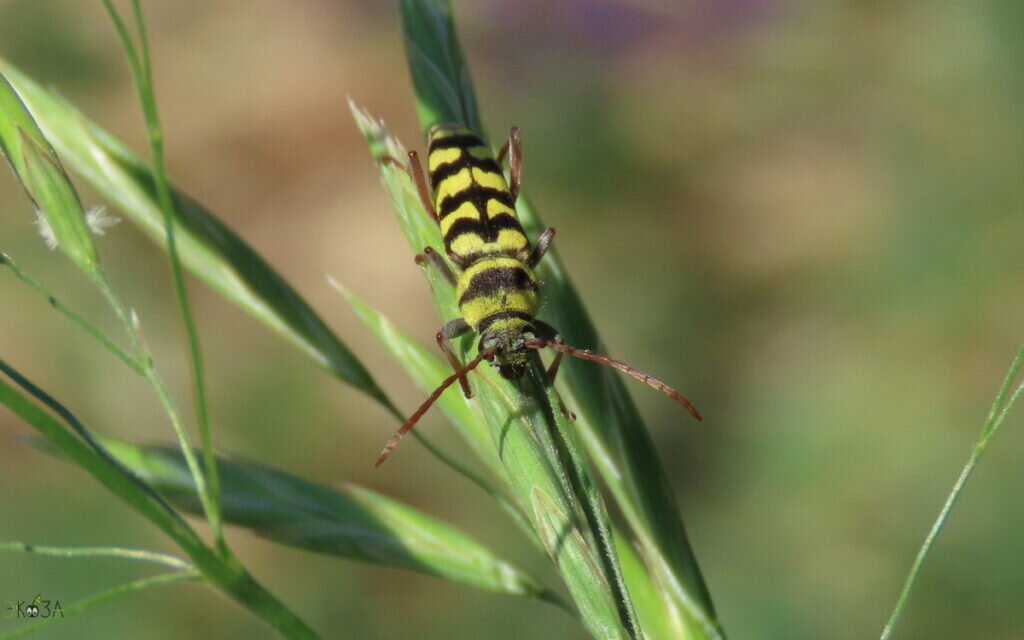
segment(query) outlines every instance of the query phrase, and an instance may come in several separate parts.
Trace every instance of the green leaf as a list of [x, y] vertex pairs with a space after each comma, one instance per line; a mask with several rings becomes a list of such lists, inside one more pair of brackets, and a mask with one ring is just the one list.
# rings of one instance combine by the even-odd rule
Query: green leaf
[[596, 638], [625, 638], [625, 630], [621, 627], [616, 604], [610, 597], [610, 586], [604, 580], [602, 569], [589, 544], [578, 527], [566, 528], [566, 516], [561, 506], [552, 501], [549, 494], [537, 485], [531, 492], [532, 513], [541, 539], [545, 541], [557, 540], [558, 545], [553, 551], [552, 556], [574, 598], [582, 619]]
[[[573, 425], [641, 549], [642, 554], [656, 576], [651, 576], [675, 611], [673, 615], [684, 620], [688, 635], [700, 638], [718, 638], [723, 636], [694, 553], [690, 547], [668, 478], [649, 433], [619, 375], [607, 367], [567, 358], [559, 375], [559, 389], [565, 401], [579, 417]], [[463, 123], [483, 135], [467, 69], [456, 40], [449, 4], [443, 0], [403, 0], [400, 4], [421, 127], [425, 130], [440, 120]], [[537, 269], [544, 299], [542, 317], [560, 331], [567, 344], [607, 354], [555, 248], [551, 248]], [[536, 237], [546, 228], [527, 198], [520, 194], [515, 206], [528, 236]], [[426, 229], [417, 229], [416, 252], [428, 244], [437, 245], [436, 229], [424, 244]], [[456, 312], [451, 304], [441, 307], [446, 318]]]
[[461, 123], [475, 131], [482, 132], [470, 76], [455, 34], [450, 5], [446, 0], [424, 0], [416, 1], [402, 0], [401, 7], [402, 30], [405, 36], [405, 50], [414, 85], [417, 110], [423, 130], [427, 130], [434, 125], [445, 123]]
[[45, 219], [51, 230], [57, 246], [67, 255], [94, 281], [101, 276], [98, 255], [78, 196], [63, 168], [58, 157], [16, 92], [4, 76], [0, 73], [0, 148], [18, 177], [37, 210]]
[[692, 637], [686, 630], [685, 622], [679, 614], [676, 606], [668, 599], [668, 591], [655, 582], [657, 573], [652, 570], [621, 530], [616, 530], [614, 537], [617, 553], [622, 565], [622, 572], [631, 597], [636, 606], [636, 612], [646, 636], [652, 640], [678, 638], [684, 639]]
[[[247, 528], [258, 535], [287, 546], [426, 574], [496, 592], [542, 599], [556, 604], [560, 602], [557, 595], [456, 528], [403, 503], [370, 490], [349, 484], [336, 491], [263, 464], [218, 456], [218, 465], [222, 482], [222, 504], [225, 521]], [[117, 458], [151, 484], [174, 505], [193, 513], [201, 513], [193, 482], [179, 449], [167, 446], [144, 446], [106, 439], [105, 444]]]
[[[372, 396], [395, 415], [400, 415], [363, 365], [333, 333], [290, 285], [247, 244], [211, 213], [179, 190], [174, 189], [175, 233], [182, 262], [187, 269], [210, 286], [292, 343], [337, 377]], [[71, 105], [32, 81], [0, 57], [0, 70], [18, 92], [46, 135], [69, 166], [112, 202], [160, 246], [166, 250], [164, 225], [150, 168], [105, 131], [88, 120]]]

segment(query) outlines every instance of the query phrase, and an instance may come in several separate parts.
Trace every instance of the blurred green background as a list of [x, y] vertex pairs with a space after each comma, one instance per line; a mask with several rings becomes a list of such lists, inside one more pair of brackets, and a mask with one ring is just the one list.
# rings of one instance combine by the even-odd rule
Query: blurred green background
[[[864, 638], [878, 635], [916, 550], [963, 462], [1024, 330], [1024, 116], [1024, 5], [1015, 2], [708, 0], [685, 2], [456, 2], [457, 20], [490, 134], [498, 140], [511, 124], [523, 128], [526, 190], [559, 234], [556, 242], [612, 352], [684, 390], [707, 418], [699, 427], [657, 393], [633, 385], [677, 489], [679, 503], [724, 626], [732, 638]], [[344, 100], [347, 94], [383, 117], [409, 146], [421, 148], [394, 7], [390, 2], [327, 0], [146, 2], [172, 179], [228, 222], [301, 291], [407, 411], [422, 399], [324, 282], [328, 272], [429, 343], [439, 323]], [[325, 375], [311, 361], [196, 282], [191, 288], [206, 352], [216, 441], [221, 449], [266, 461], [326, 484], [352, 480], [387, 492], [453, 522], [554, 584], [558, 579], [491, 503], [410, 442], [380, 471], [370, 465], [395, 424], [376, 404]], [[417, 576], [284, 549], [235, 530], [231, 538], [256, 575], [328, 638], [583, 638], [580, 627], [551, 607]], [[1023, 431], [1019, 415], [997, 439], [927, 564], [897, 638], [1024, 638]], [[171, 431], [148, 387], [5, 272], [0, 275], [0, 354], [102, 432], [142, 441], [169, 441]], [[121, 50], [99, 1], [0, 0], [0, 54], [63, 95], [133, 148], [146, 152], [141, 117]], [[0, 538], [56, 545], [116, 544], [172, 551], [161, 535], [81, 472], [32, 451], [19, 440], [29, 429], [5, 411], [0, 413]], [[268, 637], [262, 625], [210, 588], [180, 585], [127, 598], [40, 634], [52, 638]], [[114, 283], [143, 319], [148, 340], [182, 404], [190, 399], [184, 345], [165, 256], [127, 222], [98, 241]], [[34, 227], [31, 207], [9, 171], [0, 176], [0, 246], [67, 302], [117, 333], [101, 300], [64, 257], [45, 248]], [[0, 555], [0, 600], [43, 596], [69, 602], [150, 570], [126, 562]], [[435, 415], [421, 427], [463, 453]], [[83, 186], [87, 206], [100, 201]]]

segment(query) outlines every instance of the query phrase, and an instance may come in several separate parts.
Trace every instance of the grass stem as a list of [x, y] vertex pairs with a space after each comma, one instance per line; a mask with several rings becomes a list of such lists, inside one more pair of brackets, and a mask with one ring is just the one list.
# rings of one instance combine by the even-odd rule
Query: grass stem
[[190, 563], [175, 556], [146, 550], [132, 549], [117, 547], [59, 547], [40, 545], [33, 545], [20, 542], [0, 542], [0, 551], [12, 551], [59, 557], [106, 557], [130, 559], [151, 562], [160, 564], [184, 571], [196, 571], [195, 567]]
[[[153, 163], [153, 178], [164, 223], [175, 291], [187, 336], [192, 374], [193, 392], [206, 478], [202, 484], [197, 482], [197, 486], [204, 494], [204, 506], [209, 523], [219, 550], [227, 555], [229, 551], [223, 532], [220, 508], [220, 485], [216, 467], [206, 397], [202, 354], [197, 330], [191, 308], [174, 231], [174, 203], [165, 167], [164, 138], [156, 103], [147, 32], [139, 0], [132, 0], [132, 8], [139, 44], [136, 48], [126, 26], [110, 0], [102, 0], [114, 24], [126, 53], [136, 83], [148, 133]], [[183, 451], [188, 455], [189, 448], [183, 440]]]
[[968, 460], [962, 469], [945, 502], [919, 550], [898, 597], [895, 606], [880, 635], [880, 640], [889, 640], [892, 636], [918, 578], [923, 565], [935, 542], [948, 520], [952, 510], [976, 467], [980, 461], [993, 437], [1024, 390], [1024, 382], [1020, 382], [1007, 401], [1007, 396], [1024, 363], [1024, 345], [1014, 359], [1002, 384], [993, 402], [979, 438], [975, 444]]
[[50, 305], [63, 315], [71, 320], [82, 328], [92, 337], [120, 360], [137, 373], [143, 374], [144, 368], [142, 364], [118, 346], [87, 320], [83, 317], [59, 301], [51, 292], [21, 269], [19, 265], [6, 253], [0, 253], [0, 263], [10, 268], [17, 278], [41, 295], [46, 298]]

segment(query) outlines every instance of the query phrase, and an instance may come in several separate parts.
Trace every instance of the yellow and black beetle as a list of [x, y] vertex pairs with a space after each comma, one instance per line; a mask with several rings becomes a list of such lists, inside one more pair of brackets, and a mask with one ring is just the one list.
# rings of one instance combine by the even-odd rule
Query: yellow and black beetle
[[[442, 383], [388, 442], [375, 464], [381, 465], [398, 443], [448, 387], [458, 380], [467, 398], [472, 395], [465, 376], [486, 359], [507, 379], [522, 378], [534, 350], [549, 347], [558, 351], [547, 373], [553, 384], [563, 354], [607, 364], [669, 395], [700, 421], [701, 416], [685, 397], [660, 381], [618, 360], [565, 345], [556, 329], [536, 318], [540, 307], [539, 286], [533, 271], [544, 255], [556, 231], [552, 227], [544, 231], [532, 249], [515, 209], [522, 171], [521, 141], [518, 129], [514, 127], [496, 159], [488, 146], [476, 135], [462, 125], [446, 124], [433, 127], [428, 133], [427, 163], [432, 191], [428, 186], [417, 152], [410, 150], [408, 167], [391, 157], [385, 159], [410, 173], [424, 207], [438, 221], [447, 256], [458, 272], [457, 276], [442, 256], [428, 247], [416, 261], [434, 266], [455, 288], [461, 317], [448, 321], [437, 334], [437, 342], [456, 372]], [[460, 362], [449, 341], [472, 330], [479, 336], [478, 355], [465, 365]], [[507, 154], [511, 178], [507, 183], [499, 164]]]

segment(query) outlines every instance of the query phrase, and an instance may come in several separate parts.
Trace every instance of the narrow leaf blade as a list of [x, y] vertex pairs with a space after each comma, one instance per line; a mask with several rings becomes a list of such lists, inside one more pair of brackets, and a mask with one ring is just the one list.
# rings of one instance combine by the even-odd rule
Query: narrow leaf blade
[[[557, 602], [557, 597], [535, 579], [501, 558], [456, 528], [392, 498], [351, 484], [337, 491], [263, 464], [220, 456], [217, 461], [222, 483], [224, 521], [244, 527], [264, 538], [298, 549], [409, 570], [496, 592]], [[104, 442], [117, 458], [156, 488], [169, 502], [191, 513], [201, 513], [191, 477], [180, 452], [174, 447], [133, 444], [109, 439]]]
[[[204, 282], [297, 347], [338, 378], [369, 394], [393, 413], [399, 414], [363, 365], [287, 282], [247, 244], [215, 216], [190, 197], [175, 188], [176, 236], [183, 265]], [[165, 229], [149, 167], [106, 132], [87, 119], [72, 106], [51, 92], [42, 88], [0, 57], [0, 70], [18, 92], [48, 138], [66, 162], [165, 250]]]
[[402, 0], [401, 7], [402, 30], [406, 37], [406, 54], [414, 85], [417, 109], [424, 130], [441, 123], [461, 123], [475, 131], [481, 130], [471, 79], [455, 34], [450, 5], [446, 0]]

